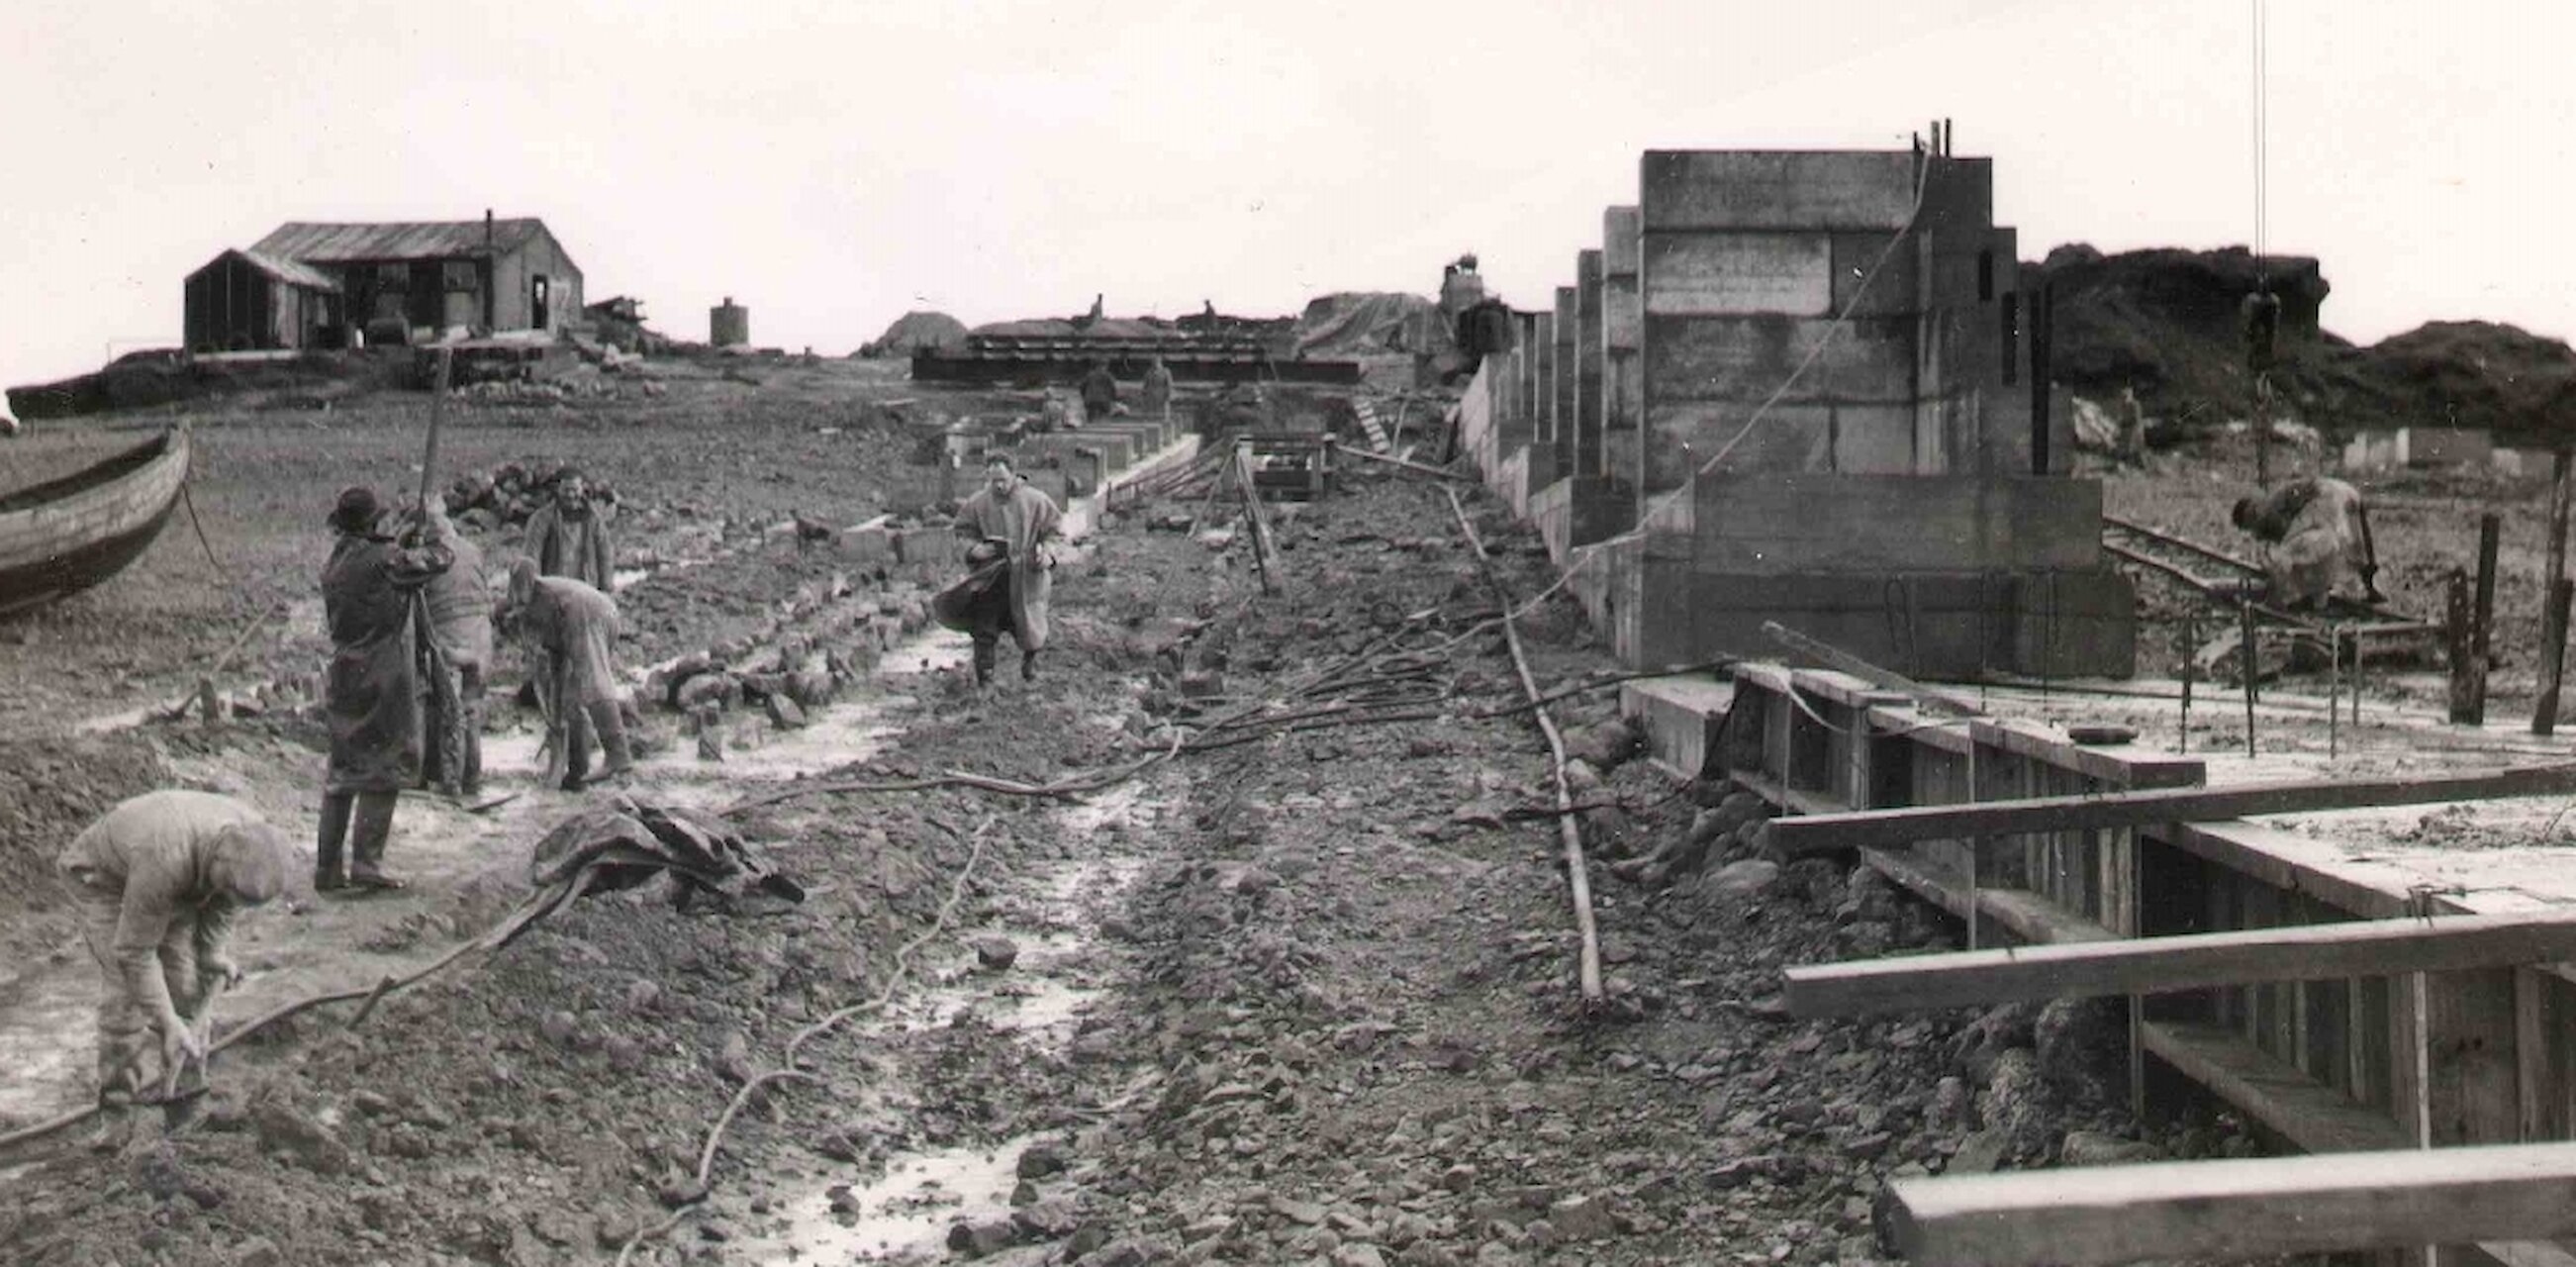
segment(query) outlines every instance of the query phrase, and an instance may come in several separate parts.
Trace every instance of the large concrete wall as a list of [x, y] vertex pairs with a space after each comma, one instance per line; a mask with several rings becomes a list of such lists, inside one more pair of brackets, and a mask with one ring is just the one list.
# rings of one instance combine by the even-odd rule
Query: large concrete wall
[[1994, 225], [1992, 161], [1919, 152], [1656, 152], [1642, 156], [1637, 204], [1605, 209], [1601, 248], [1578, 253], [1573, 280], [1530, 325], [1528, 368], [1495, 371], [1505, 400], [1528, 382], [1533, 423], [1518, 435], [1493, 425], [1480, 460], [1489, 480], [1535, 518], [1592, 623], [1631, 666], [1669, 665], [1758, 650], [1761, 624], [1774, 619], [1913, 672], [1950, 677], [2000, 668], [2030, 672], [2127, 674], [2134, 664], [2133, 593], [2099, 553], [2100, 487], [2064, 477], [2072, 443], [2030, 355], [2042, 306], [2020, 292], [2015, 232]]

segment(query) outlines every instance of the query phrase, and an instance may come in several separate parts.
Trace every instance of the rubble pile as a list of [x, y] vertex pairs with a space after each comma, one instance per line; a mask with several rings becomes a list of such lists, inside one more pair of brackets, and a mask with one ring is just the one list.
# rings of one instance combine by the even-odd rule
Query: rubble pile
[[[443, 494], [446, 509], [462, 529], [489, 532], [504, 526], [522, 526], [538, 510], [552, 503], [552, 478], [558, 464], [539, 462], [506, 462], [487, 472], [466, 472], [453, 480]], [[615, 489], [605, 482], [587, 481], [593, 500], [613, 505], [620, 504]]]

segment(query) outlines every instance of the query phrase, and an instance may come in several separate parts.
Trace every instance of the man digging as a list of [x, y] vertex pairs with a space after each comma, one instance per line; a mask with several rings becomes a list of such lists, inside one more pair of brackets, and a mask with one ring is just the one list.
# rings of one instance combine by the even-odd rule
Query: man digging
[[83, 912], [84, 938], [105, 979], [97, 1020], [99, 1092], [103, 1103], [125, 1103], [147, 1094], [145, 1031], [158, 1031], [160, 1098], [174, 1094], [183, 1068], [206, 1059], [205, 1025], [217, 989], [239, 983], [241, 970], [225, 951], [232, 919], [238, 908], [266, 903], [285, 889], [294, 847], [250, 807], [232, 798], [194, 791], [166, 790], [143, 794], [119, 804], [78, 835], [56, 863]]
[[1008, 631], [1021, 649], [1021, 680], [1034, 680], [1034, 657], [1046, 642], [1053, 566], [1052, 544], [1061, 538], [1061, 512], [1054, 502], [1015, 473], [1008, 456], [997, 454], [987, 460], [987, 485], [960, 505], [954, 526], [957, 534], [973, 542], [965, 558], [974, 571], [936, 597], [932, 610], [942, 626], [968, 633], [973, 641], [974, 673], [979, 692], [990, 690], [1000, 636]]

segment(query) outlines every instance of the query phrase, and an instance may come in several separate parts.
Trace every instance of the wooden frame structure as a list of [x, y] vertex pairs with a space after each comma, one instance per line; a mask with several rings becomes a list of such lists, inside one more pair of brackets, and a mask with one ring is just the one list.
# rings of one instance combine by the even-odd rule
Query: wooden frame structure
[[[1968, 921], [1972, 946], [2069, 947], [2108, 942], [2095, 965], [2121, 963], [2123, 941], [2245, 934], [2319, 948], [2314, 971], [2262, 972], [2231, 983], [2125, 967], [2113, 986], [2130, 994], [2131, 1098], [2145, 1112], [2186, 1083], [2218, 1097], [2275, 1142], [2311, 1154], [2557, 1142], [2576, 1138], [2576, 967], [2546, 959], [2561, 947], [2555, 921], [2431, 924], [2432, 937], [2317, 930], [2363, 922], [2509, 913], [2414, 889], [2410, 872], [2346, 860], [2330, 844], [2232, 818], [2206, 822], [2056, 822], [2004, 839], [1955, 836], [1860, 846], [1857, 856], [1893, 881]], [[1736, 668], [1726, 720], [1706, 762], [1797, 816], [2204, 787], [2203, 763], [2134, 746], [2085, 748], [2040, 725], [1933, 711], [1851, 675], [1750, 663]], [[2384, 1250], [2375, 1262], [2576, 1266], [2576, 1244], [2486, 1240], [2476, 1245]], [[2504, 950], [2479, 938], [2510, 940], [2506, 927], [2534, 930], [2539, 943]], [[1946, 819], [1943, 831], [1992, 832], [1997, 819]], [[2358, 949], [2375, 938], [2414, 948], [2382, 960]], [[2015, 951], [2044, 975], [2052, 952]], [[2170, 1257], [2169, 1246], [2142, 1245], [2132, 1257]], [[2423, 1223], [2428, 1238], [2468, 1234]], [[2478, 1236], [2524, 1236], [2499, 1224]]]

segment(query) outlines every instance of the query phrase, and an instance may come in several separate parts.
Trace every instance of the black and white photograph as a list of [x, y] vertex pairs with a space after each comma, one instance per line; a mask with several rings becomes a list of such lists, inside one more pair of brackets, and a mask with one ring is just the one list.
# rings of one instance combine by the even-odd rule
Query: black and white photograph
[[42, 1267], [518, 1267], [982, 1263], [1002, 1267], [2576, 1267], [2576, 570], [2576, 267], [2559, 255], [2576, 189], [2576, 10], [2541, 2], [1525, 0], [358, 3], [12, 0], [0, 20], [0, 1263]]

